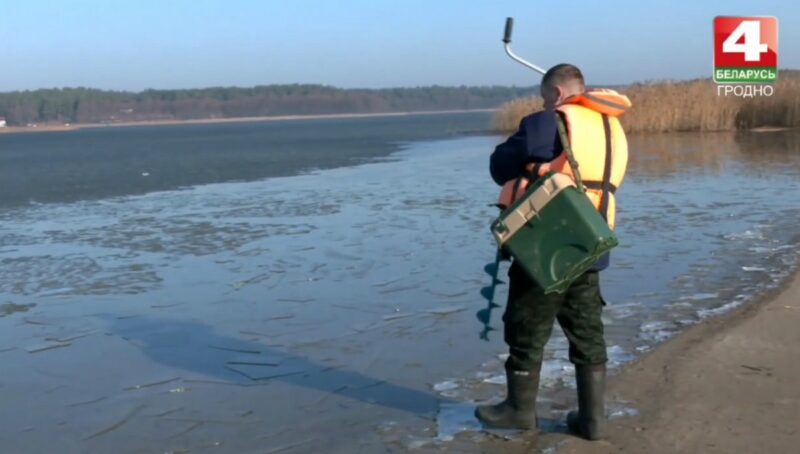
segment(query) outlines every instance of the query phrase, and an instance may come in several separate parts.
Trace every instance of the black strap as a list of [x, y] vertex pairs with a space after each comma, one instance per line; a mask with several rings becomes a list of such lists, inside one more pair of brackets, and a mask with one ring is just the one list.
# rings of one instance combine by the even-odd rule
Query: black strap
[[[593, 181], [589, 180], [589, 181], [584, 180], [584, 184], [587, 189], [598, 190], [603, 190], [603, 181]], [[613, 194], [617, 191], [617, 187], [613, 183], [609, 183], [608, 188], [608, 192]]]
[[533, 177], [533, 181], [539, 178], [539, 174], [543, 163], [539, 162], [538, 162], [534, 164], [533, 169], [531, 173]]
[[605, 113], [602, 117], [605, 135], [605, 159], [602, 186], [602, 191], [600, 211], [606, 221], [608, 221], [608, 215], [609, 201], [612, 183], [610, 182], [612, 166], [612, 152], [610, 124], [609, 117]]
[[516, 179], [513, 187], [510, 202], [510, 204], [512, 204], [516, 201], [517, 195], [517, 193], [522, 182], [525, 177], [521, 176]]

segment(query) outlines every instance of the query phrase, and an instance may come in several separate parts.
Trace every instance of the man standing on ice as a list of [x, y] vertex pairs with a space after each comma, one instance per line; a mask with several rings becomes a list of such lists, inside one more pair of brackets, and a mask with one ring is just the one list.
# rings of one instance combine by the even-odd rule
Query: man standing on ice
[[[509, 347], [509, 356], [505, 365], [508, 388], [507, 398], [499, 404], [479, 406], [475, 414], [486, 426], [498, 428], [534, 429], [536, 425], [535, 406], [544, 347], [551, 334], [556, 318], [569, 341], [569, 359], [575, 366], [578, 397], [578, 410], [569, 413], [567, 420], [570, 431], [592, 441], [602, 436], [605, 423], [604, 397], [607, 355], [601, 314], [604, 303], [600, 292], [599, 272], [609, 266], [609, 258], [607, 254], [590, 270], [575, 280], [565, 293], [546, 293], [517, 263], [512, 263], [509, 273], [510, 285], [507, 306], [504, 315], [504, 338]], [[627, 164], [627, 144], [624, 133], [616, 117], [630, 104], [624, 96], [609, 90], [586, 92], [583, 76], [576, 66], [562, 63], [548, 70], [543, 77], [540, 88], [545, 110], [524, 117], [518, 131], [495, 149], [490, 161], [490, 171], [493, 179], [499, 186], [530, 173], [533, 179], [550, 171], [571, 174], [558, 130], [558, 121], [568, 129], [568, 139], [587, 188], [587, 195], [613, 229], [615, 220], [615, 190], [622, 182]]]

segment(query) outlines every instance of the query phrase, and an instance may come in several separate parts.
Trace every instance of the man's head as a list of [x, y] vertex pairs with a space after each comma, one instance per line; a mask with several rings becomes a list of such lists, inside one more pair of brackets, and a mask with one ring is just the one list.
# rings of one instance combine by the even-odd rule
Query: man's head
[[544, 105], [545, 109], [550, 110], [554, 108], [568, 97], [585, 92], [584, 78], [581, 72], [576, 66], [569, 64], [558, 64], [548, 70], [542, 79], [540, 88], [541, 94], [544, 99]]

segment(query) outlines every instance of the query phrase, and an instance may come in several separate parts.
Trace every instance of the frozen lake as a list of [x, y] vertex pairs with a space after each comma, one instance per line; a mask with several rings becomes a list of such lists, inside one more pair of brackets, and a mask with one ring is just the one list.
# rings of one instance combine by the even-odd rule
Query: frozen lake
[[[229, 452], [372, 452], [379, 446], [440, 448], [469, 421], [459, 421], [473, 402], [502, 394], [502, 308], [495, 309], [486, 325], [475, 315], [487, 306], [479, 291], [491, 281], [483, 268], [495, 258], [488, 225], [497, 212], [491, 205], [498, 191], [488, 176], [488, 156], [499, 137], [463, 135], [479, 130], [476, 118], [438, 120], [453, 129], [392, 136], [348, 161], [333, 159], [319, 168], [300, 166], [283, 176], [254, 173], [238, 182], [191, 181], [186, 185], [133, 189], [123, 194], [76, 195], [47, 203], [31, 203], [21, 195], [0, 212], [0, 357], [5, 365], [0, 387], [0, 438], [11, 451], [122, 452], [136, 451], [201, 452], [222, 446]], [[615, 367], [677, 333], [681, 328], [745, 302], [778, 283], [796, 265], [800, 240], [797, 182], [800, 175], [800, 133], [639, 135], [629, 139], [632, 157], [627, 180], [619, 192], [619, 246], [612, 254], [612, 268], [603, 274], [609, 354]], [[573, 386], [564, 337], [556, 329], [548, 351], [540, 410], [557, 418], [571, 402], [559, 400], [557, 389]], [[506, 286], [500, 286], [497, 301], [504, 301]]]

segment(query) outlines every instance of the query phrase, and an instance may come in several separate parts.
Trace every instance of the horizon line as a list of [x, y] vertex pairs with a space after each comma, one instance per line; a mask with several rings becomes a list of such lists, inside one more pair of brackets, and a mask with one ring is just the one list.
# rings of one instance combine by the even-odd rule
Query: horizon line
[[[346, 91], [378, 91], [402, 89], [447, 88], [465, 88], [469, 89], [480, 88], [502, 88], [531, 89], [538, 88], [541, 84], [525, 85], [504, 85], [500, 84], [486, 85], [448, 85], [436, 84], [424, 85], [392, 86], [377, 88], [353, 87], [344, 87], [321, 83], [298, 83], [278, 83], [247, 85], [213, 85], [190, 88], [144, 88], [139, 90], [133, 89], [105, 89], [79, 85], [75, 86], [46, 87], [0, 91], [0, 95], [5, 94], [54, 90], [91, 90], [108, 92], [138, 94], [153, 91], [157, 92], [164, 91], [197, 91], [215, 89], [249, 89], [265, 87], [298, 87], [303, 86], [325, 88]], [[672, 82], [688, 82], [707, 79], [711, 81], [712, 75], [706, 77], [698, 77], [683, 79], [670, 78], [648, 79], [628, 83], [606, 84], [586, 84], [592, 87], [625, 87], [640, 84], [652, 84]], [[800, 71], [800, 68], [784, 68], [778, 70], [778, 78], [781, 72], [789, 72]]]

